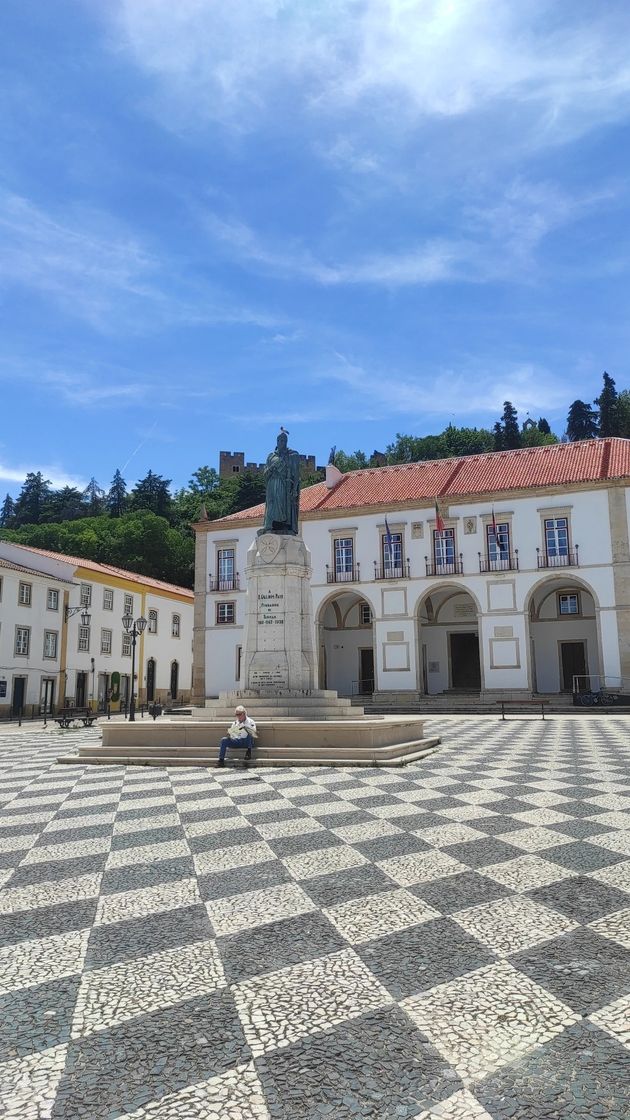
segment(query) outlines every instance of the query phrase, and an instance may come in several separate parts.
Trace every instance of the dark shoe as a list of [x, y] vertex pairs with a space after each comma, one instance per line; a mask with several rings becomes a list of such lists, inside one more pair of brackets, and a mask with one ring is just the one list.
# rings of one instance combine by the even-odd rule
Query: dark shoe
[[217, 763], [217, 767], [224, 767], [225, 765], [225, 760], [223, 759], [219, 759]]
[[252, 756], [252, 752], [250, 748], [247, 748], [245, 756], [246, 760], [250, 760]]

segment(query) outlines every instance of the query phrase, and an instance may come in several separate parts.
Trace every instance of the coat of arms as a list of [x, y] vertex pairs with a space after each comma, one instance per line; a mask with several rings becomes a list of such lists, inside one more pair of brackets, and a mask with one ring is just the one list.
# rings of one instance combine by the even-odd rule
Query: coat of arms
[[257, 540], [258, 552], [261, 557], [265, 562], [269, 563], [273, 561], [279, 552], [282, 542], [282, 538], [276, 534], [266, 533], [259, 536]]

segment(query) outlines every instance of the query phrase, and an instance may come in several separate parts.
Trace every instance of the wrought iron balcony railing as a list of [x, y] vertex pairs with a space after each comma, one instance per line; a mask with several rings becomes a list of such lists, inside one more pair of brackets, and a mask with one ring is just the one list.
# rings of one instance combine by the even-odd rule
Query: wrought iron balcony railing
[[425, 556], [426, 570], [426, 576], [438, 576], [459, 575], [463, 575], [463, 558], [461, 553], [459, 558], [454, 558], [449, 561], [433, 560], [431, 561]]
[[331, 568], [326, 564], [326, 582], [329, 584], [334, 584], [360, 582], [360, 566], [358, 562], [356, 565], [348, 569], [341, 569]]
[[222, 578], [214, 578], [210, 575], [209, 582], [209, 590], [213, 592], [220, 591], [234, 591], [240, 589], [240, 578], [238, 572], [234, 576]]
[[549, 569], [579, 566], [579, 546], [576, 545], [573, 549], [567, 549], [564, 553], [551, 554], [538, 548], [536, 549], [537, 555], [537, 567], [540, 569]]
[[519, 571], [518, 549], [512, 554], [506, 554], [491, 559], [482, 557], [479, 552], [479, 569], [481, 573], [508, 571]]
[[406, 579], [410, 578], [410, 562], [408, 558], [398, 564], [392, 564], [380, 565], [374, 562], [374, 579], [378, 581], [383, 580], [402, 579]]

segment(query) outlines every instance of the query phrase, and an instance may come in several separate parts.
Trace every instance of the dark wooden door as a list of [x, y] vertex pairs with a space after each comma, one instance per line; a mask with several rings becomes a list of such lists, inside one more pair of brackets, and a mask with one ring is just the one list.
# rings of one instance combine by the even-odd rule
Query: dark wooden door
[[147, 664], [147, 702], [153, 702], [155, 697], [155, 671], [156, 665], [155, 661], [152, 657]]
[[455, 689], [464, 689], [472, 691], [479, 691], [481, 686], [479, 646], [478, 633], [454, 633], [450, 635], [451, 675], [451, 687]]
[[18, 716], [23, 711], [24, 707], [26, 687], [26, 678], [22, 677], [14, 677], [13, 681], [12, 698], [12, 716]]
[[177, 699], [178, 687], [178, 682], [179, 666], [177, 661], [173, 661], [171, 664], [170, 685], [170, 693], [173, 700]]
[[374, 691], [374, 657], [373, 648], [363, 648], [359, 650], [360, 660], [359, 693], [363, 695], [370, 694]]
[[560, 642], [561, 652], [561, 671], [562, 675], [561, 690], [567, 692], [573, 692], [573, 679], [575, 675], [580, 678], [577, 684], [577, 691], [585, 691], [588, 685], [587, 674], [586, 647], [583, 641]]
[[76, 679], [76, 688], [75, 705], [82, 708], [86, 706], [87, 676], [87, 672], [78, 672]]

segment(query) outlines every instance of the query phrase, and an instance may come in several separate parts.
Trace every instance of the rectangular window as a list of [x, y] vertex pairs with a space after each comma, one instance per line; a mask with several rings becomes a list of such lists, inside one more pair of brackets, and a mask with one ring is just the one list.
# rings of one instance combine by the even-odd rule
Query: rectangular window
[[101, 629], [101, 654], [110, 655], [112, 650], [112, 629]]
[[384, 574], [391, 576], [402, 576], [403, 572], [402, 567], [402, 534], [398, 532], [395, 533], [391, 532], [389, 541], [386, 535], [382, 535], [382, 553]]
[[105, 588], [103, 592], [103, 610], [113, 610], [114, 606], [114, 593], [113, 589]]
[[216, 605], [216, 624], [233, 624], [235, 621], [235, 602], [218, 602]]
[[49, 588], [47, 591], [47, 600], [46, 605], [48, 610], [58, 611], [59, 607], [59, 591], [55, 589]]
[[353, 581], [353, 563], [354, 543], [353, 538], [336, 538], [334, 541], [334, 570], [335, 578], [336, 582]]
[[133, 595], [125, 592], [124, 597], [124, 606], [123, 615], [133, 615]]
[[148, 611], [148, 632], [152, 634], [157, 634], [158, 628], [158, 611], [153, 609]]
[[180, 638], [180, 614], [172, 614], [172, 638]]
[[90, 607], [91, 605], [92, 588], [90, 584], [82, 583], [80, 586], [80, 605], [83, 607]]
[[235, 552], [234, 548], [222, 548], [217, 551], [217, 566], [218, 590], [232, 590], [234, 586], [235, 564]]
[[370, 605], [365, 602], [359, 604], [360, 624], [363, 625], [371, 625], [372, 621], [372, 613]]
[[568, 557], [569, 548], [568, 545], [568, 517], [558, 517], [554, 518], [545, 519], [545, 549], [547, 557], [552, 560], [557, 559], [560, 563], [562, 558]]
[[455, 561], [455, 530], [452, 528], [446, 528], [442, 530], [433, 530], [434, 561], [437, 571], [448, 572], [453, 572]]
[[579, 597], [577, 593], [563, 593], [558, 595], [559, 615], [575, 615], [580, 613]]
[[122, 636], [122, 642], [121, 655], [124, 657], [131, 657], [132, 653], [132, 640], [130, 635], [125, 632]]
[[32, 585], [29, 583], [21, 581], [19, 584], [18, 601], [20, 605], [30, 606], [32, 599]]
[[83, 626], [79, 626], [78, 633], [78, 651], [88, 652], [90, 645], [90, 627]]
[[46, 630], [44, 633], [44, 642], [43, 657], [49, 659], [57, 659], [58, 635], [56, 631]]
[[509, 560], [510, 552], [510, 527], [508, 522], [496, 522], [496, 534], [492, 523], [488, 524], [486, 528], [487, 538], [487, 554], [489, 563], [492, 568], [499, 566], [500, 562]]
[[16, 627], [15, 636], [15, 656], [28, 656], [30, 649], [30, 627]]

